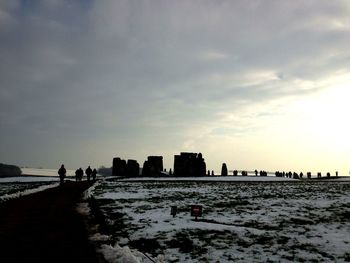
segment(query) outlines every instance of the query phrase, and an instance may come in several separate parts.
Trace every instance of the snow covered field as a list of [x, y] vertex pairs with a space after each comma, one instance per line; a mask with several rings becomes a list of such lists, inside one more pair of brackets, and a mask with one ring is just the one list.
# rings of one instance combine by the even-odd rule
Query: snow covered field
[[[166, 262], [319, 262], [343, 262], [350, 261], [350, 202], [350, 182], [331, 181], [313, 182], [307, 181], [275, 182], [148, 182], [103, 181], [92, 191], [107, 219], [108, 227], [113, 239], [121, 245], [125, 245], [156, 257], [158, 254], [163, 254]], [[190, 215], [191, 204], [203, 204], [203, 217], [196, 221]], [[178, 213], [174, 218], [170, 214], [170, 206], [177, 206]]]
[[[18, 179], [14, 181], [10, 182], [3, 182], [5, 178], [1, 178], [0, 181], [0, 203], [7, 200], [25, 195], [31, 194], [37, 192], [42, 191], [46, 189], [58, 186], [58, 184], [53, 181], [38, 181], [32, 180], [28, 181], [28, 177], [27, 180], [21, 181]], [[17, 177], [20, 178], [22, 177]]]
[[0, 178], [0, 202], [10, 199], [37, 192], [42, 191], [46, 189], [58, 186], [59, 179], [57, 174], [57, 170], [49, 169], [23, 168], [21, 168], [24, 175], [16, 177], [8, 177]]
[[[21, 168], [22, 172], [23, 175], [42, 176], [47, 176], [58, 177], [58, 170], [60, 167], [56, 168], [58, 169], [47, 169], [41, 168], [43, 169], [35, 168]], [[65, 174], [69, 177], [71, 176], [75, 176], [75, 171], [73, 170], [67, 169], [67, 174]]]

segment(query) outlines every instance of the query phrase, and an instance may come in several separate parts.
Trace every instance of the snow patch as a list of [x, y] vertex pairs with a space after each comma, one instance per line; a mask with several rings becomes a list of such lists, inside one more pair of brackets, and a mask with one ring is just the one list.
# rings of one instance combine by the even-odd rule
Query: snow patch
[[136, 250], [131, 250], [128, 246], [120, 247], [117, 243], [115, 246], [107, 245], [102, 245], [100, 251], [104, 256], [106, 260], [110, 263], [139, 263], [143, 262], [144, 256], [144, 255]]
[[54, 183], [56, 184], [45, 185], [35, 188], [22, 191], [11, 194], [6, 194], [2, 196], [0, 196], [0, 201], [5, 201], [16, 198], [27, 195], [35, 193], [59, 186], [59, 183]]
[[21, 176], [17, 177], [12, 177], [0, 178], [0, 183], [23, 183], [40, 182], [54, 182], [59, 181], [59, 178], [57, 177], [49, 177], [31, 176]]
[[90, 213], [90, 209], [88, 205], [88, 203], [85, 203], [81, 202], [83, 203], [78, 203], [77, 208], [76, 206], [76, 211], [80, 214], [86, 216], [88, 216]]
[[100, 233], [96, 233], [88, 238], [90, 239], [88, 240], [95, 241], [108, 241], [112, 238], [110, 236], [101, 234]]

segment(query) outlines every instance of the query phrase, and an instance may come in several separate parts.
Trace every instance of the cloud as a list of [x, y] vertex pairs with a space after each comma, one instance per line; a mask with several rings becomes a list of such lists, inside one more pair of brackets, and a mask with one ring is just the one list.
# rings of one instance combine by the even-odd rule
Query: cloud
[[[107, 159], [118, 149], [138, 158], [138, 148], [164, 152], [203, 145], [194, 143], [196, 136], [241, 136], [245, 133], [256, 133], [263, 125], [285, 110], [284, 106], [291, 101], [320, 92], [330, 85], [323, 82], [324, 78], [349, 67], [349, 5], [347, 1], [287, 1], [283, 2], [269, 1], [142, 1], [136, 2], [122, 1], [4, 1], [0, 3], [0, 57], [2, 61], [0, 68], [0, 123], [3, 128], [0, 142], [18, 144], [18, 137], [22, 137], [21, 150], [28, 153], [33, 141], [48, 143], [54, 148], [56, 134], [60, 134], [60, 144], [81, 146], [88, 142], [114, 148], [105, 152], [99, 151], [100, 161]], [[86, 157], [85, 153], [71, 157], [78, 163]], [[0, 156], [6, 160], [7, 152], [1, 151]], [[61, 149], [57, 157], [64, 154], [65, 149]], [[226, 124], [232, 116], [231, 125]], [[43, 146], [37, 150], [44, 152]]]

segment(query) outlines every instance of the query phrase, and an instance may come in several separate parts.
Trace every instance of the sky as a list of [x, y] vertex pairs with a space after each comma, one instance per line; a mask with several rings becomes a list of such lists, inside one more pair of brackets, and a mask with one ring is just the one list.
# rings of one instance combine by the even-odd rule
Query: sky
[[142, 165], [148, 155], [162, 155], [166, 169], [172, 168], [175, 154], [182, 152], [201, 152], [210, 170], [220, 171], [222, 162], [226, 162], [229, 169], [334, 173], [338, 170], [341, 175], [350, 175], [350, 143], [349, 105], [350, 91], [350, 2], [346, 0], [292, 0], [288, 1], [228, 0], [207, 1], [107, 0], [0, 0], [0, 162], [32, 167], [58, 168], [62, 162], [70, 169], [88, 166], [111, 166], [112, 158], [135, 159]]

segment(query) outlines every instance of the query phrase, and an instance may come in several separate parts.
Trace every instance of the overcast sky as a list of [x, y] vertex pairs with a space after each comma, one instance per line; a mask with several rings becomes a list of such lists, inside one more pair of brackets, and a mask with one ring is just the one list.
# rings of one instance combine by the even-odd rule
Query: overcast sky
[[152, 1], [40, 0], [32, 1], [0, 0], [0, 162], [35, 167], [57, 168], [62, 162], [71, 169], [90, 164], [110, 166], [114, 156], [138, 160], [141, 165], [148, 155], [162, 155], [167, 169], [173, 165], [173, 155], [183, 151], [202, 152], [209, 170], [219, 170], [223, 161], [231, 169], [248, 169], [336, 172], [349, 175], [350, 145], [349, 103], [350, 95], [350, 2], [324, 0], [252, 1]]

